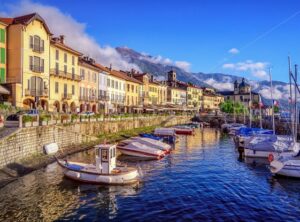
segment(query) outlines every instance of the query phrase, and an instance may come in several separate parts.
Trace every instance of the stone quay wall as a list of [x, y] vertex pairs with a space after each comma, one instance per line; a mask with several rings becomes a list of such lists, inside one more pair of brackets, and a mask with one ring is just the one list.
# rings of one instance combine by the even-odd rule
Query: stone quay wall
[[45, 144], [56, 142], [60, 148], [68, 147], [78, 145], [97, 140], [97, 135], [105, 133], [113, 133], [125, 130], [150, 126], [162, 125], [166, 126], [170, 126], [178, 124], [183, 124], [189, 122], [191, 116], [156, 116], [150, 117], [131, 118], [119, 120], [109, 121], [73, 123], [62, 125], [55, 125], [21, 128], [8, 136], [5, 137], [0, 140], [0, 169], [8, 165], [16, 162], [24, 158], [43, 153], [43, 148]]

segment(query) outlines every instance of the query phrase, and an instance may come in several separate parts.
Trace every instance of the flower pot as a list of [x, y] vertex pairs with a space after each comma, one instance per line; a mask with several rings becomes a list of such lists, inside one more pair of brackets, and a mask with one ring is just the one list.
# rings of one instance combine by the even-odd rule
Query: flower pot
[[32, 122], [26, 122], [22, 125], [25, 127], [31, 127], [32, 126]]
[[39, 123], [37, 122], [32, 122], [32, 126], [34, 127], [39, 126]]

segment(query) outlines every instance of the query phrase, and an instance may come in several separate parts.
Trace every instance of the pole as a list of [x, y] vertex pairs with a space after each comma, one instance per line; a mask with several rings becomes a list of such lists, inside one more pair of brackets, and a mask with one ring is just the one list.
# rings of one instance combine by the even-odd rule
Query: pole
[[249, 124], [251, 129], [252, 125], [252, 108], [251, 110], [252, 104], [252, 94], [251, 90], [252, 90], [250, 87], [250, 97], [249, 106], [250, 114], [249, 112], [250, 123]]
[[290, 93], [290, 102], [289, 100], [290, 104], [289, 105], [290, 113], [291, 129], [293, 138], [295, 137], [294, 132], [293, 116], [292, 113], [293, 113], [292, 102], [293, 101], [292, 88], [291, 73], [292, 73], [291, 68], [291, 63], [290, 56], [288, 56], [288, 60], [289, 72], [289, 77]]
[[261, 101], [261, 97], [259, 94], [259, 105], [260, 119], [260, 128], [262, 129], [263, 128], [262, 125], [262, 111], [261, 107], [262, 103]]
[[272, 126], [274, 136], [275, 134], [275, 124], [274, 111], [274, 107], [273, 92], [273, 88], [272, 79], [271, 72], [271, 68], [269, 68], [270, 85], [271, 96], [272, 104]]
[[297, 128], [298, 124], [298, 115], [297, 100], [297, 75], [298, 65], [295, 65], [295, 119], [294, 117], [295, 121], [295, 126], [294, 131], [295, 129], [294, 134], [295, 132], [294, 138], [295, 142], [297, 142], [297, 138], [298, 132]]

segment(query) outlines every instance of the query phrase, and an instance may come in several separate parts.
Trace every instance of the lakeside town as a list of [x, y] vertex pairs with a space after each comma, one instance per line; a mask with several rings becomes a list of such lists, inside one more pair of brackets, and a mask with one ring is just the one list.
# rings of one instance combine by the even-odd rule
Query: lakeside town
[[[293, 181], [289, 177], [300, 178], [299, 162], [300, 148], [298, 141], [299, 110], [296, 102], [299, 91], [297, 83], [297, 65], [293, 72], [289, 63], [290, 95], [289, 107], [281, 108], [273, 97], [272, 79], [270, 83], [271, 105], [264, 104], [262, 97], [244, 77], [232, 82], [233, 90], [218, 90], [213, 87], [203, 86], [179, 79], [174, 68], [159, 74], [163, 79], [154, 74], [133, 69], [123, 71], [113, 64], [105, 65], [68, 44], [64, 32], [55, 37], [42, 14], [33, 13], [14, 17], [0, 17], [0, 204], [3, 210], [0, 214], [0, 220], [24, 221], [95, 220], [135, 221], [162, 220], [230, 220], [233, 212], [240, 219], [251, 220], [258, 219], [262, 211], [266, 218], [284, 218], [278, 210], [286, 206], [286, 202], [280, 200], [282, 193], [288, 192], [288, 198], [297, 206], [299, 181]], [[208, 205], [204, 211], [197, 211], [204, 202]], [[282, 110], [289, 110], [287, 118], [283, 116]], [[270, 206], [263, 208], [266, 202], [270, 200]], [[269, 209], [277, 209], [273, 216]]]

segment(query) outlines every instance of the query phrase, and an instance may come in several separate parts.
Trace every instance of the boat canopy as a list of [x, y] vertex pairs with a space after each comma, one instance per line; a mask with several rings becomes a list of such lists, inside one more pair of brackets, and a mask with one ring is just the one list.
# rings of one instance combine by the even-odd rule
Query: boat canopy
[[236, 135], [245, 136], [250, 136], [260, 134], [273, 134], [273, 131], [272, 130], [257, 128], [241, 127], [243, 128], [241, 128], [237, 131]]

